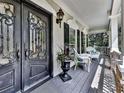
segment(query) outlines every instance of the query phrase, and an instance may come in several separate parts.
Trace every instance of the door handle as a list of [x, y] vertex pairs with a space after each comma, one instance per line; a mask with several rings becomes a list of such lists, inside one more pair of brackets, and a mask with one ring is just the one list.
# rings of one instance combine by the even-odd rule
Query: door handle
[[20, 53], [19, 48], [16, 52], [16, 58], [19, 59], [20, 57]]
[[25, 61], [29, 56], [29, 49], [26, 48], [26, 44], [24, 42], [24, 51]]
[[19, 46], [17, 42], [15, 47], [16, 49], [15, 48], [16, 52], [15, 50], [15, 56], [17, 60], [20, 58], [20, 51], [18, 46]]
[[28, 49], [25, 49], [24, 53], [25, 55], [25, 59], [28, 58]]

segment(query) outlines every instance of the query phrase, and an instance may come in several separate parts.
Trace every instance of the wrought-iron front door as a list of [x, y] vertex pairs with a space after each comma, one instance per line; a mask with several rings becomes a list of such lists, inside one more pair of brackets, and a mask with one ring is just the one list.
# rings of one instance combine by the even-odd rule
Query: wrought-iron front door
[[30, 89], [37, 86], [47, 79], [49, 79], [49, 63], [50, 55], [49, 57], [50, 49], [50, 40], [49, 42], [50, 33], [47, 32], [50, 31], [50, 15], [41, 10], [37, 11], [38, 8], [31, 7], [32, 5], [31, 3], [25, 2], [29, 0], [0, 0], [0, 93], [16, 93], [16, 92], [21, 90], [22, 92]]
[[23, 88], [25, 90], [27, 90], [33, 86], [37, 85], [40, 81], [41, 82], [46, 79], [49, 78], [49, 46], [49, 32], [48, 34], [49, 26], [49, 17], [43, 12], [29, 6], [25, 4], [24, 3], [23, 10], [23, 33], [22, 37], [23, 43], [23, 47], [22, 51], [24, 55], [23, 56], [22, 60], [23, 64], [22, 63], [23, 69]]
[[0, 93], [15, 93], [15, 92], [20, 90], [20, 68], [21, 70], [20, 66], [21, 62], [20, 55], [19, 56], [20, 52], [20, 4], [11, 0], [0, 0]]

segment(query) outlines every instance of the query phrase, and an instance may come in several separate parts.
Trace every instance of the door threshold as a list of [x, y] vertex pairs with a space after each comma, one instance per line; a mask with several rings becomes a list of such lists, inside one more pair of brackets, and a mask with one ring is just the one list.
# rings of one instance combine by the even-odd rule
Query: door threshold
[[47, 76], [33, 84], [25, 88], [22, 93], [29, 93], [33, 90], [40, 86], [52, 78], [48, 75], [49, 76]]

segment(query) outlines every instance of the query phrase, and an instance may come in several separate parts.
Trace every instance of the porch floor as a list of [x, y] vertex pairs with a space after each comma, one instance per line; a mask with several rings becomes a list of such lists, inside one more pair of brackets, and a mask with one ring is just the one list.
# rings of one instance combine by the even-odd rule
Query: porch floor
[[[91, 66], [91, 70], [90, 72], [86, 72], [88, 71], [80, 68], [77, 68], [77, 70], [73, 70], [73, 67], [72, 69], [68, 71], [68, 73], [72, 78], [72, 80], [65, 82], [62, 81], [59, 77], [60, 76], [57, 76], [53, 78], [44, 84], [32, 91], [31, 93], [97, 93], [95, 92], [100, 93], [115, 93], [114, 90], [115, 92], [115, 87], [113, 83], [112, 74], [111, 70], [110, 70], [106, 67], [109, 65], [109, 61], [108, 58], [105, 58], [105, 60], [101, 66], [99, 63], [99, 62], [94, 61]], [[98, 89], [95, 89], [91, 88], [91, 84], [92, 82], [98, 66], [99, 65], [102, 67], [101, 73], [102, 72], [100, 76], [100, 81], [98, 87]]]

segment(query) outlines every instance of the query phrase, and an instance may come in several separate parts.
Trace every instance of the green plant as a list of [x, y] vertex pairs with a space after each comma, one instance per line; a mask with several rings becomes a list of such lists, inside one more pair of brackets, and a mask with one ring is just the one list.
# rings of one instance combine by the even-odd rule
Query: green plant
[[70, 59], [69, 55], [65, 54], [63, 49], [59, 48], [62, 50], [58, 52], [57, 55], [57, 60], [59, 60], [62, 64], [65, 60], [69, 60]]

